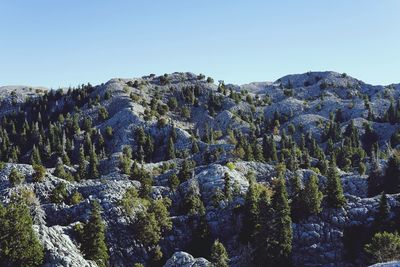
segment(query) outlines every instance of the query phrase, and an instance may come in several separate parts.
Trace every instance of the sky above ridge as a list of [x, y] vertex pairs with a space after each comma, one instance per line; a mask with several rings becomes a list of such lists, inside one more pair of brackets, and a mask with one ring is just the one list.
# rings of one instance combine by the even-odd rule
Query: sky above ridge
[[132, 78], [154, 73], [161, 74], [182, 71], [201, 73], [226, 82], [240, 84], [256, 81], [273, 81], [287, 74], [329, 70], [346, 73], [371, 84], [381, 84], [400, 83], [400, 0], [350, 0], [322, 1], [318, 0], [290, 1], [254, 1], [224, 0], [182, 1], [77, 0], [0, 0], [0, 85], [22, 85], [43, 86], [55, 88], [73, 86], [83, 83], [99, 84], [115, 77]]

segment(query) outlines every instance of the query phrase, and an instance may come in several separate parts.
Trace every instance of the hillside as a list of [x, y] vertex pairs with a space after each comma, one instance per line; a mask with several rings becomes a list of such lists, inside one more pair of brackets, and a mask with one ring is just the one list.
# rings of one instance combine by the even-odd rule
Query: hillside
[[[377, 258], [376, 252], [364, 248], [381, 231], [394, 232], [400, 230], [400, 186], [400, 152], [396, 149], [400, 143], [400, 84], [385, 86], [370, 85], [344, 74], [332, 72], [310, 72], [305, 74], [287, 75], [273, 82], [258, 82], [239, 86], [189, 73], [177, 73], [129, 79], [113, 79], [101, 85], [90, 85], [54, 90], [24, 86], [0, 87], [0, 199], [3, 204], [0, 213], [1, 238], [0, 243], [0, 265], [53, 266], [128, 266], [139, 264], [146, 266], [223, 266], [224, 255], [228, 254], [230, 266], [367, 266], [378, 262], [400, 259], [400, 254]], [[22, 221], [12, 212], [15, 204], [26, 207], [27, 229], [32, 227], [34, 235], [27, 242], [16, 227]], [[19, 257], [12, 254], [19, 242], [34, 243], [35, 237], [38, 245], [43, 247], [44, 255], [34, 259], [21, 245]], [[8, 238], [7, 231], [17, 233]]]

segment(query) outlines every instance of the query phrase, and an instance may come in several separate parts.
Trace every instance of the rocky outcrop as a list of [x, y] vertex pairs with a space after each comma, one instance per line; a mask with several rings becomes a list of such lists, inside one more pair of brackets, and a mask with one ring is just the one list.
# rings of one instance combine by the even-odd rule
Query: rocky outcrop
[[76, 245], [64, 231], [64, 227], [58, 226], [49, 227], [43, 226], [36, 226], [35, 224], [34, 229], [38, 236], [40, 241], [43, 243], [45, 251], [45, 262], [44, 267], [97, 267], [97, 264], [94, 262], [86, 260], [83, 258], [82, 254]]
[[205, 259], [203, 258], [195, 258], [191, 255], [185, 252], [175, 252], [169, 260], [168, 258], [168, 260], [164, 266], [165, 267], [210, 267], [211, 263]]

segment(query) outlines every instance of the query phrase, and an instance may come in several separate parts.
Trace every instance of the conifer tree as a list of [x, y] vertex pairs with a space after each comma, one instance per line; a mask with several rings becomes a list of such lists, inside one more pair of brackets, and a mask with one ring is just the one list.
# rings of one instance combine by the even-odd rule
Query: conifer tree
[[33, 221], [25, 201], [16, 198], [12, 198], [11, 202], [6, 208], [0, 204], [0, 265], [5, 266], [22, 266], [33, 267], [41, 265], [44, 255], [42, 246], [35, 234], [32, 228]]
[[329, 166], [327, 177], [327, 184], [325, 190], [327, 203], [328, 207], [333, 208], [339, 208], [343, 207], [346, 203], [346, 200], [343, 194], [343, 191], [341, 182], [340, 177], [338, 173], [337, 168], [334, 162], [335, 161], [331, 161], [330, 168]]
[[32, 150], [31, 157], [31, 162], [32, 166], [34, 164], [42, 164], [42, 163], [39, 150], [38, 149], [36, 146], [37, 145], [34, 145]]
[[391, 194], [399, 192], [400, 180], [400, 152], [396, 150], [395, 150], [389, 159], [387, 165], [383, 182], [384, 191]]
[[300, 177], [296, 172], [295, 175], [291, 180], [292, 197], [291, 200], [291, 213], [293, 221], [297, 222], [304, 217], [304, 208], [305, 210], [303, 195], [304, 197], [303, 190], [301, 183]]
[[21, 184], [25, 179], [25, 178], [16, 168], [12, 168], [9, 175], [9, 180], [12, 186], [15, 186]]
[[317, 214], [321, 212], [321, 204], [323, 196], [322, 192], [319, 190], [318, 185], [318, 180], [317, 176], [315, 174], [311, 175], [305, 186], [303, 193], [302, 193], [304, 201], [304, 206], [306, 210], [306, 214], [309, 215], [313, 215]]
[[82, 146], [81, 146], [79, 150], [78, 166], [76, 178], [78, 181], [87, 178], [87, 167], [84, 150]]
[[61, 159], [62, 158], [58, 158], [54, 173], [54, 175], [58, 177], [63, 179], [70, 180], [68, 175], [66, 171], [65, 170], [64, 165]]
[[99, 178], [99, 174], [98, 167], [99, 166], [98, 159], [94, 148], [93, 146], [90, 153], [89, 168], [89, 177], [93, 179]]
[[175, 172], [171, 174], [169, 178], [169, 185], [174, 192], [178, 187], [180, 182], [178, 177]]
[[275, 192], [272, 199], [273, 219], [273, 231], [270, 238], [270, 246], [268, 255], [272, 255], [271, 260], [272, 266], [290, 266], [292, 245], [292, 230], [291, 225], [292, 221], [290, 215], [290, 210], [286, 188], [283, 178], [278, 178], [277, 182], [274, 187]]
[[229, 257], [227, 252], [223, 244], [217, 239], [214, 242], [211, 249], [211, 253], [210, 260], [213, 267], [229, 267]]
[[175, 158], [175, 151], [174, 142], [172, 138], [173, 137], [170, 137], [168, 143], [167, 149], [166, 160], [173, 159]]
[[82, 247], [85, 257], [90, 260], [94, 260], [98, 266], [104, 267], [108, 265], [108, 261], [109, 257], [108, 250], [105, 240], [105, 226], [103, 220], [101, 216], [101, 208], [99, 203], [96, 200], [92, 205], [90, 217], [88, 223], [85, 224], [83, 228]]
[[389, 225], [389, 220], [390, 208], [387, 201], [387, 197], [385, 193], [386, 192], [382, 192], [380, 199], [379, 206], [374, 218], [374, 225], [375, 231], [386, 231], [390, 229], [387, 229]]
[[244, 212], [242, 228], [240, 234], [241, 242], [246, 243], [253, 240], [256, 229], [257, 222], [259, 213], [258, 202], [257, 200], [258, 198], [256, 183], [251, 181], [250, 180], [250, 184], [246, 194], [244, 208]]
[[230, 182], [231, 184], [231, 179], [230, 175], [226, 172], [224, 175], [224, 192], [225, 198], [226, 200], [231, 201], [232, 199], [232, 192]]

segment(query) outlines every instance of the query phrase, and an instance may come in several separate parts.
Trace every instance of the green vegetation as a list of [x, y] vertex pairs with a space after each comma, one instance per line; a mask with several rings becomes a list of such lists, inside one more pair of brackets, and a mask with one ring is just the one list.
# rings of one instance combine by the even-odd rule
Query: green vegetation
[[384, 262], [396, 260], [400, 260], [400, 237], [397, 233], [379, 232], [374, 235], [370, 243], [365, 246], [365, 251], [369, 254], [371, 259], [371, 263]]
[[0, 264], [3, 266], [40, 266], [44, 257], [43, 248], [32, 228], [32, 219], [29, 210], [25, 200], [14, 197], [9, 205], [5, 207], [0, 204]]
[[81, 241], [82, 239], [82, 250], [84, 254], [86, 259], [94, 260], [98, 265], [103, 267], [108, 266], [108, 261], [109, 257], [108, 250], [105, 240], [105, 226], [101, 216], [101, 208], [99, 203], [95, 201], [92, 204], [91, 212], [89, 220], [83, 227]]

